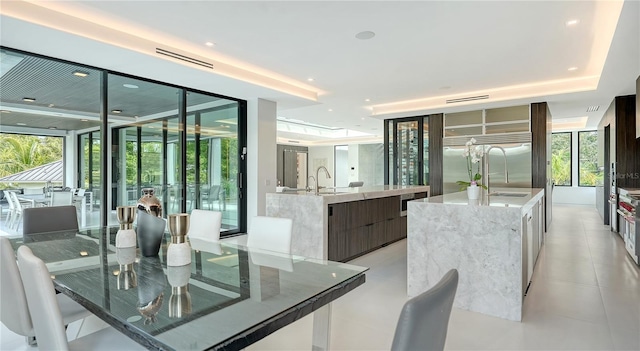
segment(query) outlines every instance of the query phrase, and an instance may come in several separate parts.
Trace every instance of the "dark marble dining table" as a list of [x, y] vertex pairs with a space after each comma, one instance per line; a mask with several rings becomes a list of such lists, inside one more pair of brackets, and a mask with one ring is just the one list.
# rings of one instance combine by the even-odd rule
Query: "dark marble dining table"
[[364, 283], [367, 268], [346, 264], [247, 248], [233, 243], [192, 241], [192, 264], [180, 267], [166, 266], [167, 244], [170, 240], [167, 233], [158, 256], [144, 258], [136, 248], [119, 249], [115, 247], [116, 228], [105, 228], [45, 233], [9, 237], [15, 250], [21, 245], [26, 245], [47, 264], [57, 291], [70, 297], [109, 324], [148, 349], [167, 350], [237, 350], [245, 348], [279, 329], [314, 312], [313, 343], [310, 347], [315, 350], [329, 349], [330, 336], [331, 302]]

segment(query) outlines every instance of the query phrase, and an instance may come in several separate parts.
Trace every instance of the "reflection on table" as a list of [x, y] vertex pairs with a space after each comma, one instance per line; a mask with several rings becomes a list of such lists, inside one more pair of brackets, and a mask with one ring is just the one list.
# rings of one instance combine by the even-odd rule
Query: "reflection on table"
[[[191, 349], [196, 350], [216, 348], [240, 349], [318, 309], [329, 311], [327, 304], [365, 282], [366, 268], [264, 251], [251, 251], [245, 247], [224, 243], [209, 244], [197, 243], [192, 251], [192, 264], [182, 267], [166, 267], [166, 238], [158, 257], [141, 257], [138, 251], [121, 251], [115, 248], [116, 228], [101, 228], [80, 232], [59, 232], [27, 235], [11, 238], [12, 246], [28, 245], [36, 255], [44, 260], [52, 275], [57, 289], [70, 296], [108, 323], [148, 348], [164, 349]], [[320, 349], [328, 347], [328, 329], [316, 342], [314, 328], [314, 345], [325, 345]], [[325, 320], [318, 324], [328, 325], [330, 313], [319, 313]]]

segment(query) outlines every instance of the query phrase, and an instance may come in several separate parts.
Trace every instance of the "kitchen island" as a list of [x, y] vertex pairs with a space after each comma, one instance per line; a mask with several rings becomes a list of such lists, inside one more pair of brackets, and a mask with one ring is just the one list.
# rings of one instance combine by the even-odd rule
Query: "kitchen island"
[[406, 237], [406, 217], [401, 213], [408, 200], [415, 198], [425, 198], [428, 194], [429, 186], [400, 186], [386, 185], [378, 186], [351, 188], [325, 189], [318, 196], [313, 192], [295, 192], [267, 193], [266, 198], [266, 216], [293, 218], [292, 253], [299, 255], [321, 259], [337, 261], [347, 261], [364, 253], [372, 251], [389, 243]]
[[508, 189], [489, 196], [484, 195], [478, 200], [468, 200], [466, 191], [408, 202], [407, 266], [408, 276], [408, 296], [415, 296], [431, 288], [449, 269], [456, 268], [459, 272], [459, 284], [454, 303], [455, 307], [515, 321], [521, 321], [523, 298], [531, 278], [537, 255], [543, 241], [543, 216], [542, 205], [544, 189]]

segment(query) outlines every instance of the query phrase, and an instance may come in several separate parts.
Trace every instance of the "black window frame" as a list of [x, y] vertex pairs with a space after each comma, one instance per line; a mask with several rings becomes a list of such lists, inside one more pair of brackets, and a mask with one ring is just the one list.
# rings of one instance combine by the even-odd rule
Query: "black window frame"
[[[590, 188], [591, 187], [596, 187], [596, 184], [590, 185], [582, 185], [581, 182], [581, 145], [580, 140], [581, 142], [581, 135], [584, 133], [595, 133], [596, 137], [596, 141], [597, 139], [597, 130], [586, 130], [582, 131], [578, 131], [577, 134], [577, 153], [578, 157], [577, 162], [578, 187]], [[596, 162], [597, 164], [597, 159]]]

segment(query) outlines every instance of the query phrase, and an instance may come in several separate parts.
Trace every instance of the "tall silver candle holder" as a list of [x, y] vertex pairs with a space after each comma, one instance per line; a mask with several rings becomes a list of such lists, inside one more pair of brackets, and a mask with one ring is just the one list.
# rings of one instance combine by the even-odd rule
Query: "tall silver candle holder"
[[135, 219], [136, 215], [136, 206], [118, 206], [116, 210], [117, 212], [117, 217], [120, 225], [120, 229], [118, 231], [116, 235], [116, 248], [123, 248], [136, 247], [136, 233], [133, 227], [133, 223]]
[[183, 213], [181, 214], [171, 214], [168, 218], [169, 229], [171, 236], [171, 242], [168, 247], [167, 252], [167, 266], [183, 266], [191, 263], [191, 248], [185, 239], [189, 229], [189, 214]]

